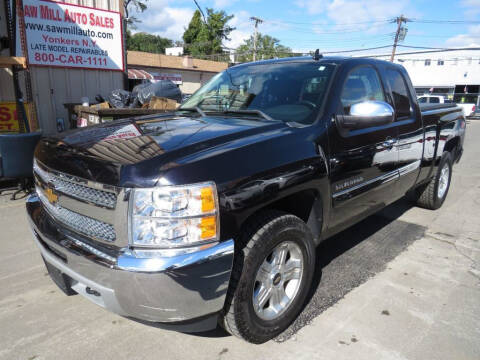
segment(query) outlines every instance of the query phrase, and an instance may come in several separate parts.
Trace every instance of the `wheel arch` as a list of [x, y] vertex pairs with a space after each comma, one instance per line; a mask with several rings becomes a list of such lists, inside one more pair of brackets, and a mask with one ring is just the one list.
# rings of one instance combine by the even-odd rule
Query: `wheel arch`
[[325, 222], [325, 205], [323, 202], [324, 198], [317, 189], [304, 189], [302, 190], [288, 195], [274, 201], [256, 210], [247, 217], [240, 225], [240, 231], [243, 226], [249, 222], [249, 220], [259, 215], [258, 214], [267, 210], [276, 210], [297, 216], [303, 221], [304, 221], [311, 232], [316, 244], [320, 241], [323, 225]]
[[443, 151], [445, 152], [449, 152], [451, 153], [453, 157], [453, 161], [455, 161], [458, 155], [458, 151], [460, 143], [460, 136], [455, 136], [447, 141], [444, 147]]

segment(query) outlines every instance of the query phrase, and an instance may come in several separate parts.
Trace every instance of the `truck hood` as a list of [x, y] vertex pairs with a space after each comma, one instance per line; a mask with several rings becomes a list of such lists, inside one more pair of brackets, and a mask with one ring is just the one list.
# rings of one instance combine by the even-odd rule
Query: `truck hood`
[[[192, 158], [192, 155], [200, 152], [204, 153], [234, 141], [250, 142], [260, 140], [257, 135], [288, 128], [283, 122], [274, 122], [257, 119], [208, 116], [200, 117], [166, 114], [166, 115], [116, 121], [86, 128], [69, 131], [61, 135], [42, 139], [35, 152], [35, 157], [49, 168], [85, 179], [115, 186], [154, 186], [163, 171], [173, 166], [178, 166], [183, 158]], [[145, 174], [145, 169], [151, 169], [150, 174]]]

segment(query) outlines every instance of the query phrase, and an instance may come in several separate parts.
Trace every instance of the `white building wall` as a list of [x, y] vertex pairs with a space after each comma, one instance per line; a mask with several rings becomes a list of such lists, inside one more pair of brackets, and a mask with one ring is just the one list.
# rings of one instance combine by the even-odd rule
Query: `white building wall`
[[217, 75], [214, 73], [184, 71], [186, 72], [182, 72], [182, 77], [183, 83], [180, 87], [183, 94], [192, 94], [196, 91], [203, 85], [207, 82], [214, 76]]
[[171, 56], [182, 56], [184, 53], [184, 48], [182, 47], [173, 47], [169, 48], [165, 48], [165, 54]]
[[[415, 87], [453, 87], [456, 85], [480, 85], [480, 51], [451, 51], [453, 52], [430, 53], [403, 55], [396, 55], [395, 62], [404, 66], [409, 74]], [[430, 65], [425, 65], [425, 60], [430, 60]], [[439, 60], [443, 61], [443, 65], [439, 65]]]

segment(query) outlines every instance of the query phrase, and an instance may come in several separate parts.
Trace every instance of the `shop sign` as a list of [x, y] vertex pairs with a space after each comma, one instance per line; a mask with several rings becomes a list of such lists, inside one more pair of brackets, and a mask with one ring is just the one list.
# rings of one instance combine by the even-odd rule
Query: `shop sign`
[[182, 83], [182, 75], [180, 74], [160, 73], [151, 73], [153, 76], [155, 81], [156, 80], [169, 80], [178, 85], [181, 85]]
[[[14, 102], [0, 102], [0, 133], [5, 132], [20, 132], [20, 123], [18, 117], [17, 108], [17, 104]], [[27, 113], [27, 118], [30, 119], [29, 108], [28, 104], [25, 104], [25, 110]]]
[[61, 67], [66, 67], [124, 71], [124, 51], [123, 46], [121, 17], [119, 13], [110, 11], [44, 0], [23, 0], [25, 25], [28, 53], [28, 60], [31, 65]]

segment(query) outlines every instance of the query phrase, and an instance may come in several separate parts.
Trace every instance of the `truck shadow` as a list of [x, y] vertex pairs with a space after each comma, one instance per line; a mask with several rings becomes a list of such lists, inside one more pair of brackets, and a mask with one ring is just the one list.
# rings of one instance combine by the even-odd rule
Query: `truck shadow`
[[405, 199], [401, 199], [387, 207], [378, 213], [367, 218], [359, 223], [324, 241], [317, 247], [316, 256], [316, 270], [312, 286], [304, 308], [301, 313], [288, 329], [277, 337], [275, 341], [284, 342], [305, 326], [311, 323], [313, 319], [336, 303], [352, 290], [365, 282], [376, 274], [386, 269], [388, 263], [401, 253], [410, 245], [424, 235], [426, 228], [422, 226], [406, 222], [397, 219], [413, 206]]
[[[279, 335], [274, 341], [283, 342], [290, 338], [303, 327], [311, 323], [314, 318], [343, 298], [346, 294], [386, 268], [388, 263], [415, 241], [423, 236], [426, 228], [422, 226], [398, 220], [400, 216], [412, 207], [405, 199], [401, 199], [374, 215], [324, 241], [316, 249], [316, 268], [313, 283], [302, 312], [286, 331]], [[230, 335], [218, 326], [217, 329], [207, 332], [191, 334], [202, 337], [224, 337]]]

